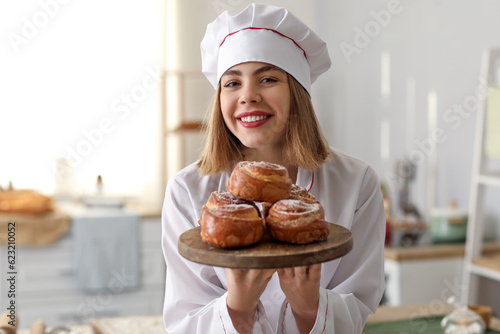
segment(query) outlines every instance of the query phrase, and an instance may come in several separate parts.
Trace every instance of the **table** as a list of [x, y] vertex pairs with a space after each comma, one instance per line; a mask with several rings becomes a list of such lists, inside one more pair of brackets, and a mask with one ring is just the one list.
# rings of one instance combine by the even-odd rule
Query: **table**
[[[411, 323], [414, 324], [415, 328], [419, 326], [420, 332], [425, 324], [420, 319], [430, 318], [438, 316], [443, 316], [453, 311], [453, 307], [441, 301], [437, 300], [431, 303], [417, 304], [410, 304], [394, 307], [386, 306], [382, 306], [377, 309], [376, 313], [369, 316], [367, 320], [367, 325], [372, 324], [378, 324], [402, 320], [408, 319], [415, 320]], [[497, 331], [500, 331], [500, 319], [493, 317], [490, 323], [490, 328]], [[384, 334], [393, 334], [388, 332]]]

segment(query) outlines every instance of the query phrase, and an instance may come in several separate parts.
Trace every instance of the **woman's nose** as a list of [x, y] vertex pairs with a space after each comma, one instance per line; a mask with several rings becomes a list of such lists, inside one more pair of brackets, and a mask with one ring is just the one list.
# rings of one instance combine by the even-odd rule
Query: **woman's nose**
[[240, 97], [240, 102], [241, 104], [252, 103], [260, 102], [261, 100], [261, 96], [257, 88], [252, 85], [246, 85], [242, 91], [242, 93]]

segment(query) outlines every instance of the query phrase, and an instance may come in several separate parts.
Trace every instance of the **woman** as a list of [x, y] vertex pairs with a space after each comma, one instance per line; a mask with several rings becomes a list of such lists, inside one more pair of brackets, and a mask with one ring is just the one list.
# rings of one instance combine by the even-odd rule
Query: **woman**
[[[310, 86], [317, 76], [329, 69], [330, 63], [325, 43], [286, 9], [265, 5], [252, 4], [235, 16], [224, 13], [208, 26], [202, 45], [203, 71], [216, 90], [207, 131], [207, 141], [200, 160], [179, 172], [168, 182], [162, 218], [163, 230], [162, 243], [167, 266], [164, 320], [168, 333], [361, 333], [367, 316], [377, 308], [383, 292], [383, 249], [385, 233], [385, 214], [377, 176], [367, 164], [328, 146], [322, 134], [311, 103]], [[201, 208], [213, 191], [225, 191], [227, 181], [235, 164], [241, 160], [264, 161], [281, 164], [286, 167], [293, 182], [309, 190], [324, 207], [326, 220], [349, 228], [353, 234], [354, 246], [351, 252], [340, 259], [310, 266], [267, 270], [249, 270], [227, 269], [197, 264], [183, 259], [176, 250], [179, 234], [198, 225]]]

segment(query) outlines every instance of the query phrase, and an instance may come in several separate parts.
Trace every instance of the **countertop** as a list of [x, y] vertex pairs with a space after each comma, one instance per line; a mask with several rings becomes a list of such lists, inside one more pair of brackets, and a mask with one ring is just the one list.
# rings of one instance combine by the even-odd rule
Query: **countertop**
[[161, 206], [157, 206], [142, 202], [129, 200], [129, 201], [112, 200], [100, 202], [96, 200], [87, 203], [82, 200], [69, 200], [67, 201], [60, 201], [56, 203], [57, 209], [69, 215], [83, 213], [87, 211], [111, 211], [115, 210], [119, 212], [122, 210], [137, 213], [142, 218], [161, 218], [162, 209]]
[[[92, 330], [90, 326], [73, 326], [69, 329], [71, 329], [71, 334], [95, 334]], [[30, 329], [23, 329], [17, 331], [16, 334], [31, 334], [31, 333]], [[50, 333], [50, 331], [56, 329], [54, 328], [46, 328], [46, 333]]]
[[[407, 261], [429, 259], [433, 259], [455, 257], [463, 257], [465, 254], [465, 243], [457, 243], [453, 244], [435, 244], [418, 246], [404, 247], [385, 247], [385, 258], [397, 261]], [[493, 241], [483, 243], [483, 254], [486, 255], [500, 252], [500, 241]]]
[[[84, 326], [72, 326], [70, 334], [167, 334], [167, 333], [163, 324], [163, 319], [162, 315], [145, 315], [143, 316], [136, 316], [114, 317], [90, 319], [89, 324]], [[18, 330], [16, 334], [30, 334], [30, 329]], [[46, 332], [49, 333], [52, 328], [47, 328]]]
[[[453, 307], [444, 302], [436, 300], [429, 304], [410, 304], [392, 307], [390, 306], [380, 306], [375, 313], [369, 316], [366, 323], [377, 323], [395, 321], [401, 320], [422, 318], [432, 316], [443, 316], [453, 311]], [[489, 328], [499, 331], [500, 329], [500, 319], [493, 317], [491, 319]]]
[[[139, 316], [91, 319], [89, 326], [74, 327], [72, 334], [167, 334], [163, 326], [162, 315], [153, 315], [151, 316]], [[380, 306], [375, 313], [368, 317], [367, 323], [377, 323], [395, 321], [407, 319], [414, 319], [432, 316], [443, 316], [451, 312], [453, 309], [450, 305], [444, 302], [436, 300], [429, 304], [411, 304], [393, 307], [389, 306]], [[500, 330], [500, 319], [493, 317], [490, 323], [490, 328], [496, 330]], [[20, 330], [17, 334], [29, 334], [29, 330]]]

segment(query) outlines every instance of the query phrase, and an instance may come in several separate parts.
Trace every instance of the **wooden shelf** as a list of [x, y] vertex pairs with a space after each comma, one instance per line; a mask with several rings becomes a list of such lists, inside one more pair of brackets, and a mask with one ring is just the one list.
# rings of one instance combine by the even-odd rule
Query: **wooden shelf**
[[493, 280], [500, 280], [500, 271], [486, 267], [482, 265], [474, 264], [474, 263], [469, 265], [469, 271], [474, 274], [480, 276], [492, 279]]
[[496, 280], [500, 280], [500, 256], [499, 252], [489, 256], [484, 256], [473, 259], [470, 268], [471, 272], [481, 276], [487, 277]]
[[200, 132], [203, 128], [203, 123], [199, 121], [184, 121], [178, 126], [172, 130], [167, 132], [167, 134], [174, 133], [195, 132]]

